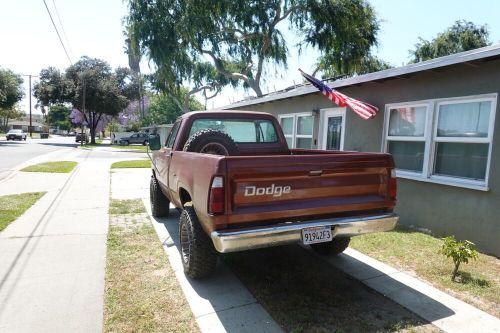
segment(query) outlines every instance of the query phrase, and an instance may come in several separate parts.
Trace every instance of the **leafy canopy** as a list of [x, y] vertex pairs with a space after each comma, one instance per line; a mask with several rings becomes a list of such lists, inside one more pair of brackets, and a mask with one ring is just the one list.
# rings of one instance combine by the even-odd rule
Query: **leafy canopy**
[[24, 92], [22, 86], [23, 80], [20, 75], [16, 74], [10, 70], [0, 68], [0, 109], [4, 110], [8, 110], [14, 108], [15, 104], [19, 102], [24, 96]]
[[432, 41], [429, 41], [419, 38], [419, 42], [415, 46], [415, 50], [409, 51], [412, 58], [411, 62], [415, 63], [439, 57], [457, 53], [490, 45], [488, 29], [486, 25], [481, 26], [464, 20], [457, 20], [455, 24], [442, 33], [438, 34]]
[[[261, 84], [266, 65], [272, 64], [286, 69], [289, 43], [285, 39], [283, 31], [289, 28], [302, 37], [302, 44], [312, 46], [320, 50], [329, 66], [334, 66], [340, 71], [348, 70], [368, 54], [371, 47], [376, 44], [376, 38], [379, 28], [379, 23], [371, 6], [364, 0], [285, 0], [251, 1], [221, 0], [217, 1], [187, 0], [129, 0], [129, 15], [127, 19], [128, 24], [141, 49], [158, 66], [159, 78], [167, 86], [179, 86], [189, 83], [194, 83], [195, 87], [210, 86], [211, 90], [227, 84], [242, 84], [244, 88], [252, 89], [259, 97], [263, 94]], [[212, 69], [204, 71], [198, 78], [195, 74], [200, 65]]]
[[82, 57], [79, 61], [66, 69], [65, 73], [62, 73], [58, 70], [52, 67], [42, 70], [40, 74], [40, 80], [34, 85], [34, 95], [43, 108], [55, 104], [70, 104], [81, 113], [90, 130], [92, 143], [95, 143], [95, 133], [98, 126], [104, 119], [106, 115], [114, 116], [124, 109], [128, 103], [127, 94], [128, 84], [124, 78], [126, 75], [117, 74], [112, 71], [110, 66], [103, 60], [87, 57]]
[[[173, 123], [183, 112], [178, 106], [174, 99], [169, 96], [170, 95], [163, 93], [162, 93], [151, 96], [151, 103], [148, 109], [148, 115], [145, 121], [148, 125], [155, 124], [166, 124]], [[188, 106], [189, 110], [203, 110], [205, 107], [194, 98], [192, 96], [189, 100], [189, 104]], [[182, 100], [187, 94], [187, 89], [180, 89], [182, 95], [180, 97]]]
[[56, 104], [51, 106], [49, 111], [47, 115], [47, 120], [50, 125], [58, 128], [61, 130], [69, 131], [72, 126], [69, 118], [71, 110], [67, 106], [60, 104]]

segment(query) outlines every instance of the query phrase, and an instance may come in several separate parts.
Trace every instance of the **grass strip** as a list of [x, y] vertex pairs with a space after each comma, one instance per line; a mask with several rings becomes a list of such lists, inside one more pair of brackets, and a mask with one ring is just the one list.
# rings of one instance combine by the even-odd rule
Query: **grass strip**
[[118, 149], [135, 151], [140, 152], [146, 152], [148, 148], [147, 146], [141, 145], [131, 145], [125, 146], [117, 145], [113, 145], [110, 147]]
[[357, 236], [352, 239], [350, 246], [355, 249], [401, 270], [413, 272], [419, 277], [436, 287], [454, 296], [495, 316], [500, 317], [500, 260], [480, 253], [478, 260], [472, 260], [467, 264], [462, 264], [459, 271], [460, 283], [450, 281], [453, 268], [453, 262], [438, 253], [442, 240], [420, 232], [399, 228], [395, 231]]
[[6, 228], [10, 223], [14, 221], [20, 216], [28, 209], [39, 199], [47, 192], [34, 192], [30, 193], [17, 194], [13, 195], [0, 196], [0, 231]]
[[78, 162], [70, 161], [56, 161], [54, 162], [49, 162], [32, 165], [25, 168], [21, 169], [21, 171], [26, 172], [34, 172], [57, 173], [70, 173], [74, 169]]
[[122, 168], [151, 168], [151, 163], [149, 159], [142, 159], [140, 160], [133, 160], [116, 162], [111, 165], [111, 169]]
[[389, 332], [405, 330], [413, 332], [435, 332], [439, 330], [394, 302], [371, 290], [358, 281], [349, 277], [345, 274], [304, 249], [296, 245], [292, 245], [259, 250], [231, 253], [223, 256], [225, 262], [269, 313], [286, 332]]
[[110, 227], [108, 235], [104, 314], [104, 332], [200, 332], [196, 322], [173, 271], [168, 263], [168, 259], [146, 214], [138, 215], [115, 215], [110, 217]]
[[125, 200], [111, 199], [110, 203], [109, 212], [110, 215], [125, 214], [131, 214], [146, 213], [144, 205], [141, 199], [127, 199]]

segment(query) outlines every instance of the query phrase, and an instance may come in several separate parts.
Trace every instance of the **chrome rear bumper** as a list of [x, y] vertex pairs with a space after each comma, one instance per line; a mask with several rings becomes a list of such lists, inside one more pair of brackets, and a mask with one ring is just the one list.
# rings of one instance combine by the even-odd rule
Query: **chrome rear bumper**
[[302, 230], [306, 228], [324, 226], [332, 226], [332, 237], [348, 237], [368, 233], [388, 231], [393, 230], [400, 217], [393, 213], [378, 215], [369, 215], [341, 218], [335, 218], [323, 220], [316, 220], [297, 222], [282, 223], [270, 226], [247, 228], [223, 231], [212, 231], [211, 238], [217, 251], [223, 253], [233, 252], [274, 246], [298, 242], [302, 240]]

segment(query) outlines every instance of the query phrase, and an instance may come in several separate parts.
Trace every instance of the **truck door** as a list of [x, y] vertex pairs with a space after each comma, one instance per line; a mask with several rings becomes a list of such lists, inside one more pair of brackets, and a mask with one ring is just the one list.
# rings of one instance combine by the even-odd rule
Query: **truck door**
[[168, 190], [169, 188], [168, 184], [169, 176], [169, 167], [173, 152], [172, 148], [176, 138], [180, 125], [180, 121], [177, 121], [173, 126], [169, 134], [166, 139], [165, 146], [161, 149], [159, 158], [157, 159], [157, 163], [155, 167], [157, 168], [157, 178], [161, 183], [163, 188]]

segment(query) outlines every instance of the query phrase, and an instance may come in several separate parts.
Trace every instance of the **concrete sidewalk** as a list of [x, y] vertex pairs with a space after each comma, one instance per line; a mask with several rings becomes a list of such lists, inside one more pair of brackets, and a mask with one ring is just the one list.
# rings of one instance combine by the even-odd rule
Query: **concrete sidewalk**
[[0, 185], [0, 192], [9, 192], [12, 188], [44, 190], [49, 191], [31, 209], [0, 233], [0, 332], [102, 332], [104, 279], [107, 231], [108, 227], [109, 181], [109, 167], [112, 161], [108, 158], [92, 158], [92, 152], [77, 150], [74, 156], [64, 158], [76, 160], [80, 163], [70, 175], [24, 174], [20, 173]]
[[216, 274], [200, 281], [187, 278], [184, 274], [179, 250], [178, 227], [179, 214], [172, 205], [170, 218], [160, 219], [151, 216], [149, 197], [149, 182], [152, 170], [146, 169], [117, 169], [112, 171], [111, 190], [113, 199], [142, 199], [150, 216], [153, 225], [162, 243], [164, 249], [168, 256], [171, 267], [174, 271], [198, 324], [202, 332], [233, 332], [252, 333], [257, 332], [278, 333], [283, 332], [279, 326], [263, 308], [245, 287], [224, 264], [220, 261]]

